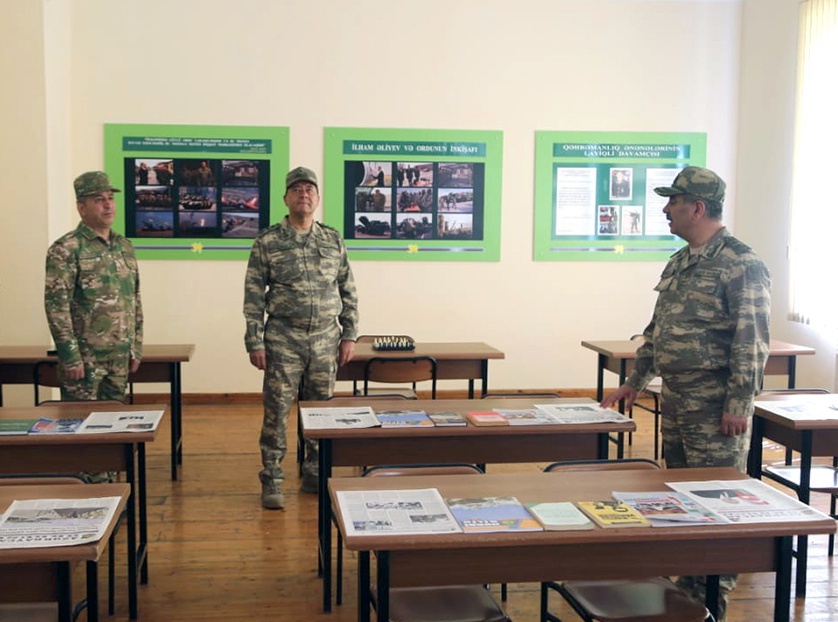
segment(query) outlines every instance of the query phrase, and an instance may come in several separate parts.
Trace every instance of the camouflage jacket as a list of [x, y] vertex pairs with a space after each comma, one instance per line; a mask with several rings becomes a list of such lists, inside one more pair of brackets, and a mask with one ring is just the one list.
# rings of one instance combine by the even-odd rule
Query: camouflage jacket
[[46, 259], [45, 308], [48, 322], [60, 361], [67, 367], [82, 363], [81, 351], [98, 355], [111, 351], [125, 352], [135, 359], [142, 359], [142, 344], [143, 322], [138, 266], [133, 247], [125, 237], [111, 230], [109, 242], [100, 237], [83, 222], [77, 228], [55, 241], [48, 250]]
[[691, 255], [688, 246], [681, 249], [670, 258], [655, 289], [659, 294], [651, 323], [644, 330], [645, 343], [637, 350], [634, 371], [627, 382], [639, 391], [656, 375], [673, 376], [694, 371], [718, 371], [729, 375], [725, 411], [733, 416], [746, 417], [752, 414], [754, 397], [761, 387], [764, 368], [769, 353], [770, 278], [767, 268], [751, 249], [731, 235], [724, 227], [698, 255]]
[[246, 321], [245, 345], [248, 352], [264, 348], [263, 340], [265, 317], [280, 319], [287, 326], [308, 330], [338, 320], [342, 330], [342, 339], [354, 340], [357, 336], [358, 312], [357, 294], [345, 246], [339, 232], [332, 228], [315, 222], [305, 246], [301, 246], [286, 216], [282, 221], [259, 234], [252, 245], [246, 273], [243, 311]]

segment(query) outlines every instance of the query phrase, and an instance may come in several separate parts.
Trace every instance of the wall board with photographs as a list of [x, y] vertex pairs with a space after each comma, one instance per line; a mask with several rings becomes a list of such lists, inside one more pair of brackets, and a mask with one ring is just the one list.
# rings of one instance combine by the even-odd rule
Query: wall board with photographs
[[113, 227], [131, 239], [141, 259], [247, 259], [254, 238], [260, 231], [278, 221], [283, 213], [281, 201], [272, 201], [271, 197], [281, 197], [284, 191], [283, 180], [288, 168], [289, 128], [244, 126], [182, 126], [106, 124], [105, 129], [105, 154], [106, 170], [112, 181], [122, 192], [115, 195], [117, 202], [117, 218]]
[[706, 133], [582, 132], [536, 132], [534, 241], [534, 260], [606, 261], [658, 261], [666, 259], [684, 244], [683, 240], [672, 234], [662, 210], [667, 201], [653, 192], [655, 187], [670, 185], [679, 170], [689, 165], [704, 166], [706, 154]]
[[374, 129], [355, 128], [325, 128], [324, 221], [342, 232], [350, 257], [354, 260], [497, 261], [500, 255], [500, 224], [502, 133], [497, 131]]

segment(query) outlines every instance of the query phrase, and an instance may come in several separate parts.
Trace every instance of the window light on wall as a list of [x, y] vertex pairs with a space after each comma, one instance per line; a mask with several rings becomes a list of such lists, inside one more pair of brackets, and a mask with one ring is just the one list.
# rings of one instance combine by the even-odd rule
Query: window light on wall
[[838, 288], [836, 284], [835, 270], [838, 265], [838, 112], [838, 0], [802, 0], [800, 6], [800, 29], [798, 63], [798, 82], [790, 245], [791, 289], [791, 320], [834, 330], [838, 328]]

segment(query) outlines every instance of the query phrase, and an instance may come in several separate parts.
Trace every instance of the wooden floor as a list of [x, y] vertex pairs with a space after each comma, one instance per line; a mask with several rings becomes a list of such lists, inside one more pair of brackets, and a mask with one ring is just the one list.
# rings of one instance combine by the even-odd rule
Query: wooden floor
[[[346, 558], [345, 603], [328, 614], [321, 613], [321, 586], [316, 574], [316, 497], [299, 491], [295, 465], [295, 422], [289, 421], [289, 457], [286, 464], [289, 475], [284, 490], [287, 506], [284, 511], [265, 511], [260, 506], [258, 438], [262, 408], [255, 405], [191, 406], [184, 407], [184, 459], [179, 482], [170, 481], [168, 425], [165, 419], [158, 442], [149, 447], [149, 485], [150, 583], [140, 587], [140, 620], [149, 622], [268, 621], [314, 621], [347, 622], [356, 620], [354, 559]], [[807, 599], [796, 601], [791, 619], [800, 622], [838, 621], [838, 583], [832, 581], [836, 563], [826, 555], [826, 537], [811, 538]], [[763, 622], [773, 619], [773, 574], [743, 575], [729, 608], [728, 622]], [[506, 607], [514, 622], [538, 621], [538, 585], [512, 583]], [[637, 457], [652, 457], [651, 414], [636, 413], [639, 429], [627, 454]], [[125, 592], [123, 528], [119, 545], [117, 613], [111, 620], [127, 620], [127, 596]], [[543, 464], [496, 467], [492, 470], [538, 470]], [[106, 571], [102, 571], [100, 611], [106, 612], [104, 600]], [[826, 495], [815, 495], [815, 506], [827, 510]], [[780, 460], [779, 451], [767, 450], [767, 459]], [[78, 575], [76, 593], [85, 585]], [[566, 622], [579, 620], [568, 613]]]

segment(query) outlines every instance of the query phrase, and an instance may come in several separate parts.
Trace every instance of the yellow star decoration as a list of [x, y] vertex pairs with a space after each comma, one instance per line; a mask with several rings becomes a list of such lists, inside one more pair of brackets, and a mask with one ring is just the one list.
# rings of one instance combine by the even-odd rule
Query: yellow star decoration
[[419, 252], [419, 246], [416, 244], [410, 244], [412, 245], [408, 245], [407, 250], [408, 253], [410, 253], [414, 254]]
[[191, 251], [197, 253], [201, 253], [203, 250], [203, 244], [200, 242], [196, 242], [191, 245]]
[[622, 245], [615, 245], [614, 250], [615, 254], [623, 254], [626, 248]]

